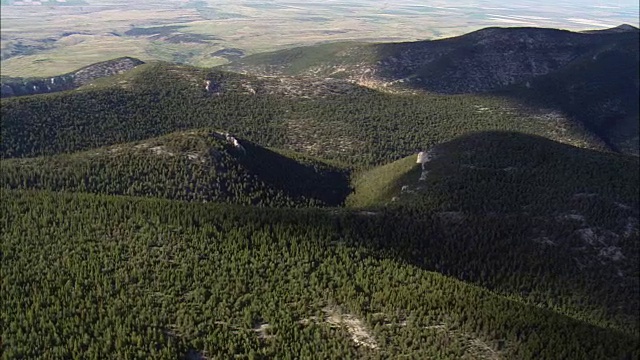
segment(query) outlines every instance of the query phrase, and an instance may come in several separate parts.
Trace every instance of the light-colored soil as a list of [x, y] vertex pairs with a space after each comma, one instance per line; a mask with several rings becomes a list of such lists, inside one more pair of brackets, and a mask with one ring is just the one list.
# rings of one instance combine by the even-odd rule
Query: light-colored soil
[[333, 326], [341, 327], [348, 331], [354, 343], [360, 346], [363, 346], [372, 349], [378, 349], [378, 343], [365, 326], [363, 322], [354, 315], [343, 312], [336, 308], [324, 308], [326, 315], [325, 321], [329, 324]]

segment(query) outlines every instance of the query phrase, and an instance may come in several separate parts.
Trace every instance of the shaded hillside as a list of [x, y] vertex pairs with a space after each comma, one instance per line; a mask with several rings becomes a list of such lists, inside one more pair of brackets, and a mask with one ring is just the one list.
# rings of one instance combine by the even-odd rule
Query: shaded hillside
[[0, 84], [0, 97], [8, 97], [30, 95], [56, 92], [75, 89], [84, 85], [88, 84], [92, 81], [100, 78], [107, 77], [125, 72], [143, 63], [142, 61], [134, 58], [124, 57], [90, 65], [73, 72], [48, 78], [20, 78], [2, 77]]
[[[267, 65], [259, 76], [160, 63], [144, 64], [116, 75], [92, 79], [74, 91], [0, 99], [0, 255], [2, 266], [0, 301], [0, 351], [6, 358], [217, 359], [325, 358], [330, 359], [636, 359], [640, 354], [640, 190], [639, 157], [609, 151], [633, 152], [638, 113], [637, 94], [637, 28], [584, 34], [547, 29], [485, 29], [453, 39], [401, 44], [331, 44], [249, 57], [247, 61]], [[418, 151], [425, 165], [415, 163]]]
[[496, 92], [501, 96], [507, 96], [539, 108], [554, 109], [582, 124], [603, 139], [613, 150], [637, 154], [640, 148], [637, 137], [639, 120], [638, 109], [639, 88], [638, 83], [640, 62], [638, 56], [639, 30], [630, 26], [622, 26], [611, 30], [580, 33], [554, 29], [532, 28], [487, 28], [458, 37], [431, 41], [371, 44], [347, 43], [326, 44], [250, 56], [231, 64], [228, 68], [249, 73], [280, 75], [299, 75], [344, 78], [369, 87], [387, 89], [415, 89], [447, 94]]
[[559, 70], [573, 61], [604, 47], [612, 46], [630, 39], [637, 39], [638, 29], [616, 32], [579, 33], [562, 30], [539, 28], [487, 28], [457, 37], [430, 41], [373, 44], [351, 43], [337, 43], [290, 49], [249, 56], [224, 67], [254, 73], [263, 73], [277, 75], [309, 75], [347, 78], [358, 81], [370, 79], [381, 82], [396, 82], [401, 81], [403, 85], [440, 93], [459, 93], [482, 92], [525, 81]]
[[526, 114], [515, 103], [495, 98], [473, 96], [417, 95], [388, 94], [350, 84], [293, 79], [261, 78], [217, 71], [153, 63], [113, 78], [100, 79], [91, 86], [73, 92], [4, 99], [0, 102], [0, 112], [3, 130], [0, 151], [3, 157], [29, 157], [79, 151], [154, 137], [180, 130], [205, 127], [224, 129], [240, 137], [264, 146], [286, 149], [360, 166], [388, 162], [415, 152], [424, 146], [430, 146], [471, 131], [494, 130], [509, 130], [535, 134], [580, 146], [603, 148], [602, 144], [583, 129], [555, 115], [546, 113]]
[[211, 201], [237, 204], [278, 207], [315, 206], [336, 206], [341, 204], [350, 190], [346, 171], [294, 154], [289, 157], [218, 132], [203, 130], [195, 130], [137, 142], [117, 145], [69, 155], [24, 159], [4, 160], [0, 162], [3, 171], [0, 175], [0, 182], [5, 188], [36, 189], [154, 197], [191, 201], [206, 202]]
[[632, 25], [628, 24], [623, 24], [612, 28], [597, 30], [592, 30], [582, 31], [585, 33], [618, 33], [629, 32], [638, 31], [638, 28]]
[[608, 46], [598, 49], [575, 61], [561, 70], [538, 78], [524, 84], [503, 89], [497, 94], [522, 100], [533, 106], [551, 107], [559, 109], [571, 118], [582, 121], [589, 130], [598, 135], [614, 150], [637, 155], [640, 148], [638, 135], [640, 131], [639, 108], [640, 89], [639, 85], [640, 73], [640, 39], [635, 31], [635, 36], [630, 36]]
[[[549, 210], [557, 210], [567, 205], [566, 201], [575, 194], [593, 194], [626, 204], [637, 210], [640, 202], [637, 196], [640, 179], [637, 170], [639, 163], [638, 157], [582, 149], [551, 141], [540, 137], [510, 132], [482, 132], [467, 135], [424, 149], [430, 156], [423, 172], [415, 155], [361, 174], [356, 180], [354, 197], [349, 202], [355, 207], [395, 204], [423, 204], [423, 200], [430, 199], [426, 204], [440, 209], [482, 213], [487, 212], [508, 213], [524, 209], [535, 214], [545, 214]], [[405, 196], [401, 188], [406, 185], [414, 194]], [[388, 191], [380, 191], [383, 187]]]
[[37, 358], [42, 357], [157, 358], [199, 357], [226, 358], [231, 354], [254, 358], [277, 358], [290, 356], [333, 358], [394, 358], [405, 357], [455, 359], [537, 359], [632, 358], [637, 356], [637, 337], [593, 325], [503, 297], [489, 291], [423, 269], [400, 259], [393, 248], [411, 244], [406, 235], [429, 238], [431, 225], [407, 217], [363, 216], [327, 212], [237, 208], [146, 199], [8, 191], [4, 190], [0, 214], [3, 239], [2, 316], [3, 353], [9, 357]]
[[[412, 245], [404, 245], [415, 261], [446, 273], [537, 304], [545, 304], [582, 319], [595, 318], [637, 331], [639, 299], [638, 245], [640, 241], [638, 227], [640, 181], [638, 172], [639, 162], [637, 157], [603, 153], [570, 147], [541, 138], [512, 133], [480, 133], [459, 138], [429, 149], [429, 159], [423, 171], [414, 156], [363, 173], [354, 181], [355, 191], [346, 202], [351, 206], [366, 206], [372, 211], [399, 212], [421, 218], [433, 211], [438, 230]], [[512, 277], [526, 280], [518, 285], [516, 280], [506, 280]]]

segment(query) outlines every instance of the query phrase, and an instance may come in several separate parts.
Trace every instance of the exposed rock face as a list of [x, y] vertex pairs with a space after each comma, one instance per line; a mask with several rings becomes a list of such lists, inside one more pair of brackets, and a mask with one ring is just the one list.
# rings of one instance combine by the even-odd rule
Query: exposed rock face
[[125, 72], [145, 62], [134, 58], [124, 57], [94, 64], [83, 68], [71, 73], [48, 78], [35, 78], [31, 79], [25, 78], [3, 78], [0, 84], [0, 96], [5, 97], [20, 96], [71, 90], [87, 84], [96, 79], [110, 76]]

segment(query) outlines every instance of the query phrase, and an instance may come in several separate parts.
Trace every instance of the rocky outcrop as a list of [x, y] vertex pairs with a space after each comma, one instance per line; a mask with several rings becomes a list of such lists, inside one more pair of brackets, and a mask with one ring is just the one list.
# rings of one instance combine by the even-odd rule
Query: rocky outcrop
[[56, 92], [60, 91], [71, 90], [87, 84], [96, 79], [110, 76], [122, 73], [144, 63], [140, 60], [128, 57], [124, 57], [90, 65], [76, 71], [62, 75], [44, 78], [2, 78], [0, 85], [0, 97], [6, 97], [30, 95]]

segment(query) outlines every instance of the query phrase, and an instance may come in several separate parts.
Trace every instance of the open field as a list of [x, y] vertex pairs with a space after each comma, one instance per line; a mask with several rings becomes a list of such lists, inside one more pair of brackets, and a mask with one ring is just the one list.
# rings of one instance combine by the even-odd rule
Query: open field
[[581, 30], [613, 27], [626, 22], [638, 26], [638, 5], [633, 1], [626, 4], [622, 1], [612, 5], [585, 5], [576, 0], [561, 2], [522, 0], [506, 5], [494, 0], [467, 1], [450, 5], [444, 0], [398, 2], [393, 4], [363, 1], [333, 1], [311, 4], [299, 0], [263, 2], [252, 0], [231, 1], [151, 0], [133, 2], [123, 0], [51, 1], [24, 1], [2, 0], [1, 23], [2, 75], [19, 76], [48, 76], [67, 72], [92, 63], [120, 56], [134, 56], [144, 60], [157, 59], [203, 66], [216, 66], [242, 55], [316, 43], [349, 40], [372, 41], [406, 41], [454, 36], [488, 26], [537, 26]]

